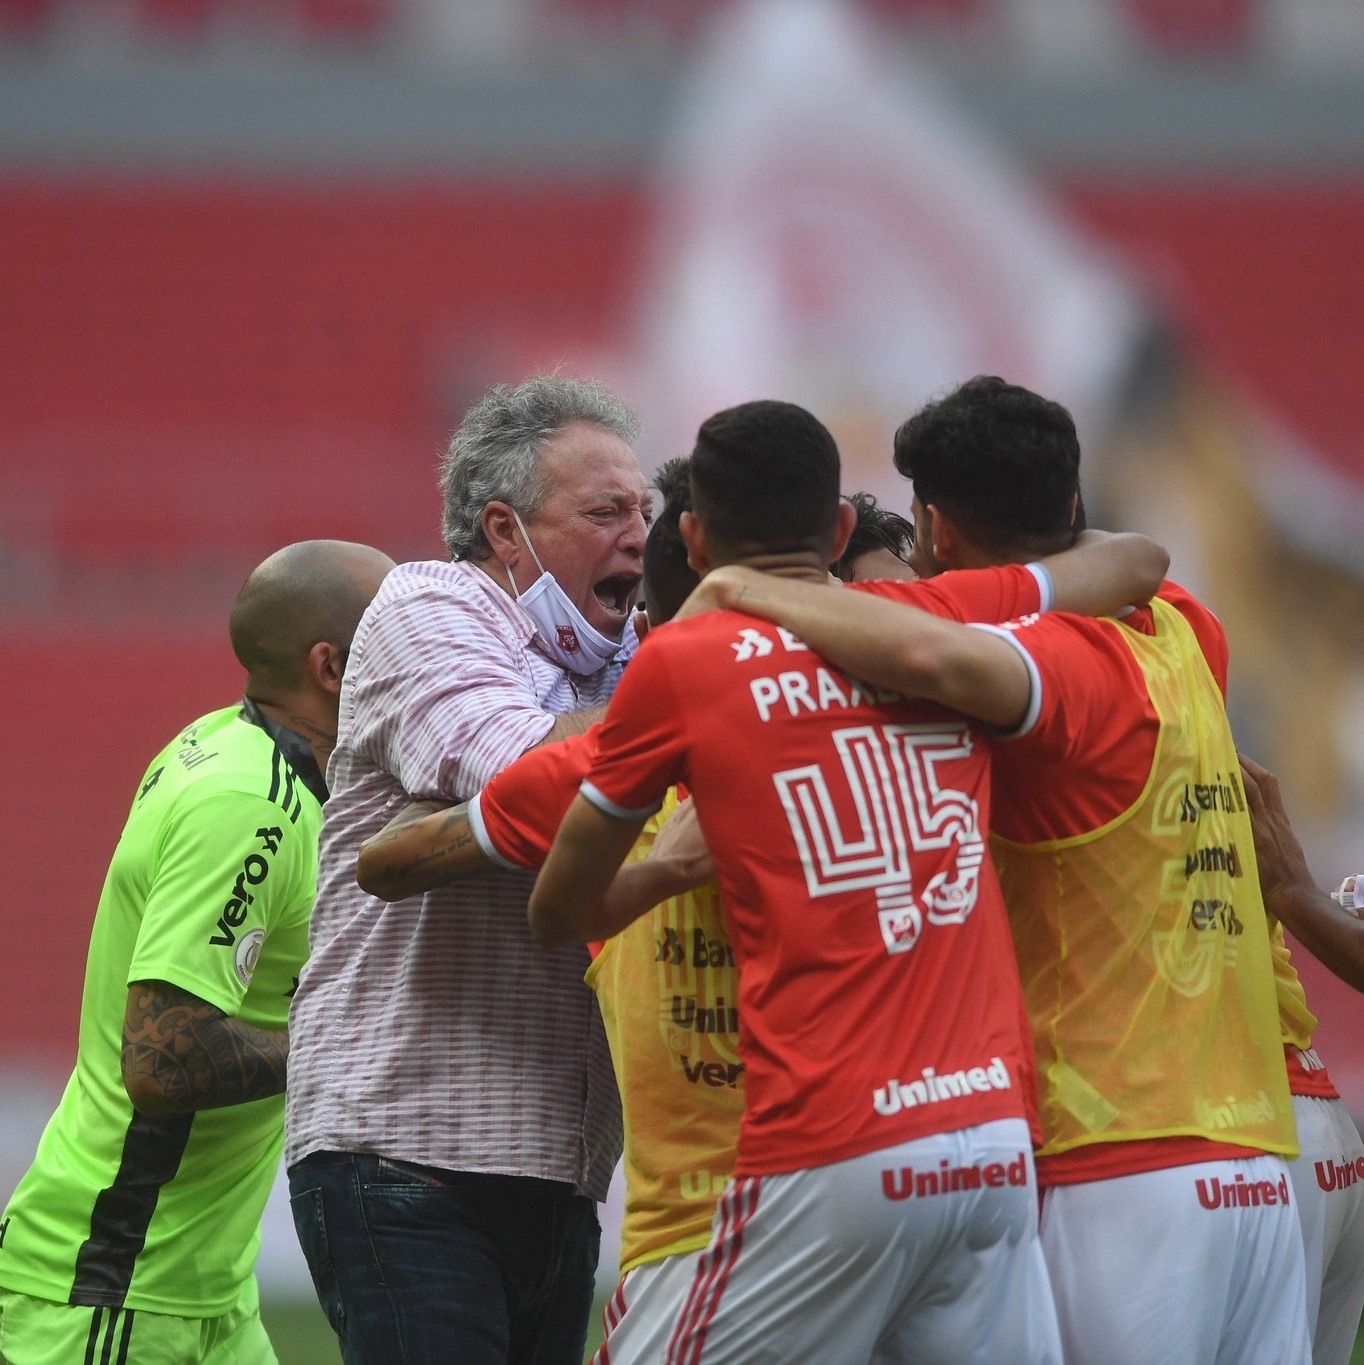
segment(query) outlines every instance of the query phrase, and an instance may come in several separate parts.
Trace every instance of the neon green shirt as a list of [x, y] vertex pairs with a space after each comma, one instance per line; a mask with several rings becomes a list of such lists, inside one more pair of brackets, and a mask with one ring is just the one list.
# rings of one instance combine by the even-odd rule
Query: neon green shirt
[[161, 980], [191, 992], [250, 1025], [270, 1030], [286, 1027], [291, 994], [307, 952], [308, 919], [315, 893], [317, 840], [325, 791], [308, 747], [293, 733], [271, 726], [250, 703], [210, 713], [187, 728], [154, 759], [142, 780], [108, 872], [94, 921], [83, 993], [76, 1067], [33, 1161], [0, 1219], [0, 1287], [56, 1302], [127, 1307], [193, 1317], [218, 1315], [234, 1306], [255, 1265], [261, 1217], [282, 1147], [283, 1095], [189, 1114], [138, 1115], [120, 1079], [122, 1026], [130, 981]]

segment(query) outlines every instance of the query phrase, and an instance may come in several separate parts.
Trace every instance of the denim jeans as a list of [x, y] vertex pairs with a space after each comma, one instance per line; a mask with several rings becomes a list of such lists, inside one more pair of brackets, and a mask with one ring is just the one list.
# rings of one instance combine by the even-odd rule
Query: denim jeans
[[600, 1236], [595, 1203], [566, 1184], [534, 1178], [447, 1171], [365, 1154], [322, 1152], [305, 1157], [289, 1171], [293, 1219], [323, 1310], [339, 1338], [344, 1365], [582, 1365]]

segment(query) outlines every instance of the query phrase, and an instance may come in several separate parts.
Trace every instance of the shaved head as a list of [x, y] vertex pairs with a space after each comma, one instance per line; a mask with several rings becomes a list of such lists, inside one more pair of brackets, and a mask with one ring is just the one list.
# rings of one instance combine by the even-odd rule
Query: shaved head
[[250, 676], [249, 683], [269, 689], [292, 689], [300, 683], [311, 648], [320, 641], [348, 651], [361, 616], [394, 562], [379, 551], [366, 545], [334, 540], [316, 540], [293, 543], [270, 556], [251, 573], [237, 597], [228, 623], [233, 651]]

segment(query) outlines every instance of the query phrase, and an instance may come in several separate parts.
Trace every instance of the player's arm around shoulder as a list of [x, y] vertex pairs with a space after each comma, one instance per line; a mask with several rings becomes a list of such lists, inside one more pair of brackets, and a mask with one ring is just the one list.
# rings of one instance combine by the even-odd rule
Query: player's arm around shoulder
[[1073, 548], [1038, 561], [1052, 579], [1053, 609], [1084, 615], [1106, 615], [1149, 600], [1159, 590], [1169, 566], [1169, 551], [1142, 534], [1131, 532], [1111, 533], [1088, 529], [1078, 536]]
[[532, 933], [541, 945], [550, 949], [567, 943], [603, 940], [612, 937], [650, 907], [635, 897], [612, 898], [611, 889], [650, 812], [609, 812], [580, 794], [569, 807], [530, 897], [527, 913]]

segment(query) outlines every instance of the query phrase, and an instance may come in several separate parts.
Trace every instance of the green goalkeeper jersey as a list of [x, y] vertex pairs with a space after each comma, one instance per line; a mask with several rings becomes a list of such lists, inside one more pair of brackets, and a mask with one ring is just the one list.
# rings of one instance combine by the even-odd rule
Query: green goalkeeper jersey
[[81, 1011], [76, 1067], [30, 1167], [0, 1218], [0, 1287], [56, 1302], [134, 1308], [191, 1317], [211, 1317], [233, 1308], [254, 1268], [262, 1211], [275, 1175], [282, 1145], [283, 1095], [185, 1114], [142, 1115], [133, 1109], [121, 1078], [122, 1025], [131, 981], [160, 980], [199, 996], [239, 1020], [262, 1029], [283, 1029], [307, 946], [324, 787], [310, 750], [297, 735], [274, 726], [249, 702], [211, 713], [189, 726], [154, 759], [141, 782], [108, 872], [92, 928]]

